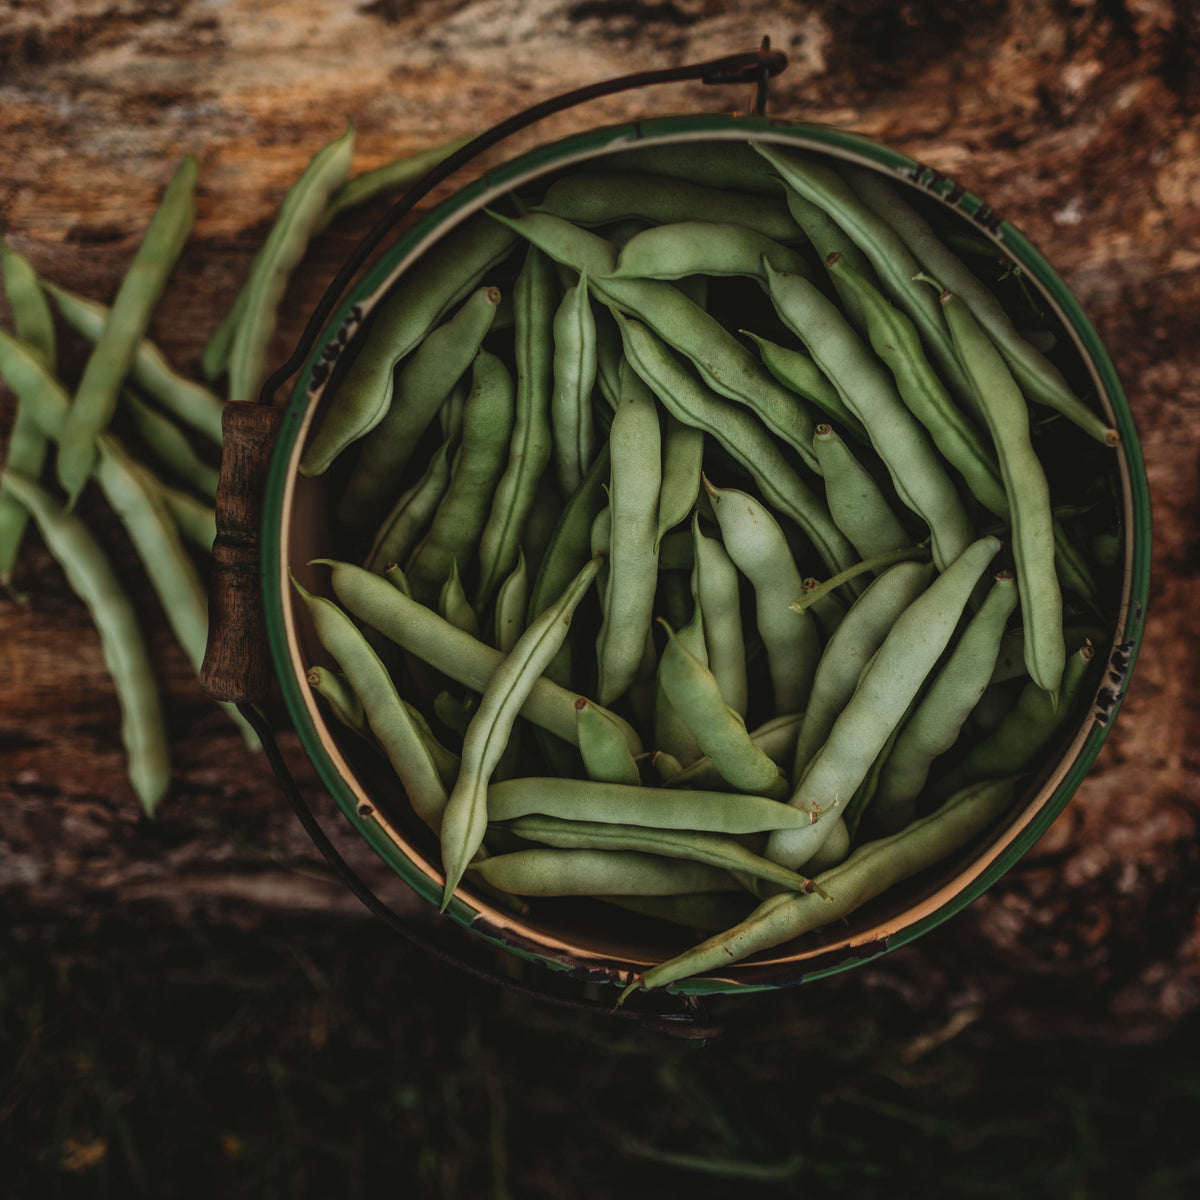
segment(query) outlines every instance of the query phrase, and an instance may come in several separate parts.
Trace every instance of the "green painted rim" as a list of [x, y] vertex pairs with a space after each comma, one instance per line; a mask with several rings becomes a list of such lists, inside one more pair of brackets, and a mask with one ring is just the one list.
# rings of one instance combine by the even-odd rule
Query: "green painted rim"
[[[283, 420], [266, 487], [263, 527], [263, 590], [270, 646], [285, 703], [305, 750], [351, 825], [393, 869], [428, 902], [439, 903], [440, 884], [402, 851], [374, 814], [360, 814], [356, 795], [319, 734], [307, 696], [294, 667], [288, 629], [284, 541], [295, 466], [317, 383], [314, 372], [326, 344], [353, 318], [354, 306], [371, 307], [412, 259], [499, 192], [570, 164], [653, 141], [732, 140], [761, 135], [883, 170], [899, 182], [916, 187], [964, 215], [1009, 254], [1037, 284], [1074, 339], [1122, 443], [1117, 451], [1123, 490], [1125, 538], [1124, 589], [1116, 642], [1123, 659], [1122, 679], [1087, 716], [1054, 776], [1026, 807], [1020, 831], [933, 910], [906, 924], [897, 919], [885, 940], [748, 964], [750, 978], [739, 978], [738, 966], [729, 975], [688, 979], [668, 989], [697, 995], [761, 990], [805, 982], [846, 970], [908, 943], [947, 920], [989, 888], [1027, 852], [1060, 813], [1090, 769], [1116, 717], [1140, 643], [1149, 588], [1151, 541], [1150, 495], [1133, 418], [1113, 363], [1075, 297], [1045, 258], [1022, 233], [944, 175], [892, 149], [843, 129], [749, 116], [693, 115], [660, 118], [597, 129], [544, 145], [481, 175], [420, 219], [380, 257], [336, 313], [305, 364]], [[538, 945], [536, 934], [527, 943], [491, 926], [474, 907], [456, 895], [446, 912], [452, 919], [521, 958], [586, 978], [616, 979], [618, 973]]]

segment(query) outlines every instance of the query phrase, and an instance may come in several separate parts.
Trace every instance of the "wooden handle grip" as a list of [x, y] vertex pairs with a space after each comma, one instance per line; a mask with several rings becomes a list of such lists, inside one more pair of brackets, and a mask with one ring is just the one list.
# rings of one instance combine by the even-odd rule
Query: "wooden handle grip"
[[264, 700], [271, 691], [273, 675], [266, 633], [261, 584], [261, 526], [265, 488], [270, 459], [284, 411], [281, 407], [241, 402], [228, 402], [222, 415], [223, 449], [220, 477], [215, 502], [217, 533], [213, 548], [214, 567], [209, 596], [209, 630], [205, 656], [200, 673], [200, 685], [214, 700], [248, 704]]

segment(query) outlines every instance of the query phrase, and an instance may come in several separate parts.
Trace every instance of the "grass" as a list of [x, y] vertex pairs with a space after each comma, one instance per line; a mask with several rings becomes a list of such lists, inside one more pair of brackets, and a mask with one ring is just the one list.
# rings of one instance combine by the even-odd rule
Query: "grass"
[[254, 930], [162, 927], [109, 918], [86, 929], [29, 928], [4, 934], [0, 988], [0, 1196], [7, 1200], [130, 1197], [376, 1198], [381, 1191], [430, 1200], [590, 1200], [611, 1197], [878, 1197], [1169, 1198], [1194, 1196], [1200, 1183], [1198, 1030], [1187, 1026], [1156, 1046], [1013, 1042], [992, 1014], [965, 1002], [926, 1008], [853, 974], [785, 993], [710, 1002], [727, 1031], [705, 1043], [684, 1042], [613, 1020], [551, 1007], [473, 980], [410, 949], [378, 924], [307, 917], [266, 922]]

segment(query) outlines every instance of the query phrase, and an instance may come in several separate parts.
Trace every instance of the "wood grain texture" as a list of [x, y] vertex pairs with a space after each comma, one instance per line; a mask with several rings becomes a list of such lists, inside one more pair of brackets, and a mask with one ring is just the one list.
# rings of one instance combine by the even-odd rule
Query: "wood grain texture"
[[[1104, 338], [1132, 401], [1155, 503], [1155, 573], [1145, 642], [1124, 709], [1095, 769], [1061, 818], [1019, 866], [946, 928], [858, 973], [852, 986], [890, 986], [915, 1005], [932, 988], [1001, 1010], [1022, 1036], [1094, 1031], [1115, 1038], [1151, 1037], [1200, 1005], [1200, 876], [1197, 869], [1200, 655], [1198, 453], [1200, 442], [1200, 145], [1199, 18], [1188, 0], [1129, 0], [1123, 3], [1005, 0], [963, 5], [869, 1], [730, 5], [714, 0], [503, 4], [498, 0], [375, 0], [374, 4], [31, 1], [0, 12], [0, 222], [10, 243], [49, 278], [107, 302], [180, 155], [194, 152], [202, 165], [195, 231], [152, 322], [152, 335], [182, 369], [194, 371], [205, 340], [232, 299], [282, 195], [314, 150], [355, 122], [357, 172], [476, 129], [579, 82], [751, 48], [767, 33], [792, 63], [771, 89], [773, 113], [860, 130], [941, 169], [978, 192], [1046, 251]], [[115, 520], [91, 491], [83, 503], [134, 588], [166, 687], [177, 780], [155, 823], [141, 822], [124, 777], [114, 700], [86, 614], [35, 537], [28, 540], [15, 581], [30, 603], [0, 602], [0, 840], [0, 892], [10, 913], [52, 913], [68, 921], [89, 910], [134, 906], [149, 919], [251, 919], [266, 906], [333, 906], [355, 916], [358, 904], [323, 877], [313, 852], [278, 798], [266, 767], [202, 694], [170, 637]], [[637, 114], [746, 107], [747, 90], [678, 86], [607, 99], [558, 118], [503, 150]], [[281, 362], [327, 281], [381, 208], [344, 215], [319, 240], [289, 291], [272, 354]], [[338, 843], [401, 905], [407, 899], [352, 838]], [[287, 743], [307, 795], [330, 810], [294, 743]], [[64, 373], [79, 371], [83, 347], [64, 336]], [[0, 431], [9, 428], [12, 398], [0, 390]]]

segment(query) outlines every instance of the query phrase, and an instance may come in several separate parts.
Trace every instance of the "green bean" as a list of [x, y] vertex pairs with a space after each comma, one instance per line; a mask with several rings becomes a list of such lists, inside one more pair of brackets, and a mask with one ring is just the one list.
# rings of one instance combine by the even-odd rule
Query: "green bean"
[[587, 777], [593, 781], [638, 786], [641, 782], [639, 769], [619, 727], [609, 714], [582, 695], [575, 701], [578, 743]]
[[651, 623], [657, 574], [656, 525], [661, 483], [661, 432], [655, 398], [641, 378], [628, 369], [622, 374], [620, 402], [610, 434], [610, 501], [612, 525], [607, 581], [604, 589], [602, 623], [597, 637], [598, 697], [605, 706], [626, 692], [636, 676]]
[[660, 829], [707, 831], [734, 835], [808, 827], [810, 815], [770, 798], [745, 793], [681, 788], [665, 789], [602, 783], [572, 778], [533, 777], [494, 784], [488, 790], [488, 814], [492, 821], [505, 821], [533, 813], [582, 820], [645, 826]]
[[1007, 771], [1031, 768], [1074, 713], [1095, 654], [1091, 642], [1084, 642], [1080, 648], [1067, 658], [1058, 695], [1054, 696], [1032, 681], [1025, 686], [1016, 703], [992, 734], [974, 744], [962, 759], [945, 774], [932, 782], [929, 795], [935, 801], [957, 788], [981, 779], [993, 778]]
[[442, 586], [438, 600], [438, 613], [451, 624], [467, 632], [473, 637], [478, 638], [480, 634], [480, 624], [478, 616], [469, 601], [463, 587], [457, 564], [457, 559], [452, 559], [450, 572]]
[[913, 713], [906, 719], [881, 774], [869, 821], [875, 836], [896, 832], [914, 818], [917, 800], [934, 760], [953, 746], [963, 725], [984, 692], [995, 664], [1006, 621], [1016, 606], [1018, 597], [1012, 574], [998, 572], [989, 592]]
[[811, 448], [812, 422], [797, 394], [779, 385], [745, 346], [717, 320], [687, 297], [677, 286], [663, 280], [611, 278], [616, 261], [615, 247], [601, 238], [549, 213], [535, 213], [520, 219], [497, 218], [578, 272], [586, 267], [593, 292], [613, 310], [632, 316], [650, 326], [662, 339], [689, 358], [709, 387], [749, 408], [777, 436], [795, 448], [810, 466], [815, 466]]
[[594, 457], [595, 439], [591, 402], [597, 367], [596, 326], [589, 298], [586, 268], [580, 275], [578, 283], [567, 289], [555, 313], [553, 324], [553, 389], [550, 402], [550, 410], [556, 473], [562, 494], [569, 497], [580, 484]]
[[803, 256], [790, 248], [746, 226], [706, 221], [681, 221], [651, 227], [635, 235], [621, 249], [613, 277], [676, 280], [695, 275], [765, 279], [761, 261], [765, 258], [778, 270], [808, 275], [808, 265]]
[[[596, 385], [601, 397], [614, 412], [619, 402], [619, 375], [623, 352], [620, 335], [614, 315], [603, 307], [593, 313], [596, 323], [596, 338], [597, 360]], [[600, 420], [599, 408], [595, 419]]]
[[406, 187], [420, 179], [450, 155], [470, 142], [475, 134], [451, 140], [401, 159], [353, 176], [337, 187], [330, 196], [322, 217], [322, 228], [343, 211], [371, 201], [382, 193]]
[[465, 405], [470, 389], [469, 380], [463, 377], [455, 384], [438, 411], [439, 425], [444, 440], [457, 440], [461, 435], [463, 416]]
[[819, 603], [823, 597], [852, 582], [864, 574], [877, 574], [898, 563], [906, 561], [928, 561], [931, 555], [927, 541], [916, 545], [901, 548], [858, 563], [814, 586], [805, 586], [804, 594], [789, 606], [793, 611], [803, 612]]
[[549, 260], [532, 246], [527, 252], [525, 264], [514, 286], [516, 388], [514, 424], [507, 459], [479, 545], [480, 575], [476, 594], [479, 607], [489, 602], [502, 577], [511, 570], [542, 476], [551, 460], [553, 450], [550, 409], [553, 386], [553, 345], [554, 289]]
[[821, 845], [904, 712], [947, 645], [980, 576], [1001, 545], [995, 537], [983, 537], [971, 544], [900, 614], [860, 679], [857, 688], [833, 723], [826, 741], [812, 758], [789, 803], [808, 812], [813, 822], [804, 830], [771, 837], [766, 856], [796, 869]]
[[784, 798], [789, 790], [787, 781], [776, 763], [752, 741], [740, 715], [723, 703], [718, 682], [705, 664], [681, 645], [674, 632], [667, 627], [668, 641], [660, 660], [659, 679], [671, 707], [692, 733], [701, 751], [735, 790]]
[[[785, 195], [790, 212], [807, 236], [823, 262], [827, 265], [832, 254], [846, 256], [860, 276], [874, 281], [876, 277], [868, 259], [827, 212], [785, 184]], [[851, 322], [860, 333], [865, 329], [865, 317], [860, 298], [843, 280], [831, 273], [831, 279], [843, 308]]]
[[[207, 388], [179, 373], [172, 367], [161, 349], [146, 336], [137, 345], [127, 378], [173, 416], [218, 445], [222, 442], [222, 417], [224, 405], [221, 399]], [[108, 307], [44, 281], [41, 286], [54, 300], [59, 313], [69, 325], [90, 342], [95, 343], [101, 335], [111, 313]]]
[[210, 554], [216, 538], [216, 520], [214, 508], [185, 491], [171, 486], [153, 476], [154, 487], [182, 536], [206, 554]]
[[835, 430], [827, 424], [818, 424], [814, 434], [814, 448], [825, 482], [827, 503], [832, 517], [863, 559], [872, 559], [911, 544], [911, 538], [872, 475], [861, 464]]
[[855, 191], [875, 214], [887, 221], [927, 272], [939, 280], [942, 287], [959, 295], [991, 337], [1027, 397], [1061, 412], [1097, 441], [1111, 446], [1116, 444], [1120, 435], [1100, 416], [1092, 411], [1073, 393], [1059, 370], [1018, 331], [1008, 314], [995, 296], [940, 239], [926, 221], [878, 173], [848, 166], [843, 169]]
[[168, 186], [120, 286], [103, 331], [89, 355], [59, 442], [57, 465], [58, 477], [68, 495], [68, 507], [73, 506], [89, 475], [96, 458], [95, 436], [106, 428], [117, 405], [118, 393], [145, 333], [152, 310], [181, 251], [192, 224], [197, 166], [195, 158], [185, 158]]
[[927, 435], [902, 402], [890, 378], [840, 312], [820, 291], [802, 277], [778, 275], [768, 269], [771, 298], [782, 319], [808, 346], [818, 364], [832, 380], [846, 403], [867, 428], [874, 449], [887, 467], [897, 494], [930, 528], [935, 563], [943, 570], [971, 540], [972, 528], [965, 509], [950, 478]]
[[529, 602], [529, 581], [524, 552], [519, 547], [517, 564], [498, 589], [494, 612], [494, 645], [503, 653], [510, 652], [514, 643], [526, 627], [526, 612]]
[[638, 988], [652, 989], [712, 971], [719, 971], [753, 954], [779, 947], [808, 932], [844, 918], [886, 890], [950, 857], [986, 831], [1010, 806], [1016, 782], [1012, 777], [965, 789], [935, 813], [912, 824], [898, 834], [862, 845], [839, 865], [816, 876], [813, 882], [826, 894], [781, 893], [767, 899], [741, 923], [634, 977], [618, 998], [618, 1004]]
[[694, 562], [692, 584], [703, 619], [704, 635], [708, 666], [718, 683], [723, 703], [744, 718], [748, 704], [747, 668], [741, 617], [737, 568], [720, 540], [706, 536], [700, 531], [699, 517], [696, 513], [693, 517], [691, 543], [694, 549]]
[[[335, 595], [350, 613], [452, 679], [480, 693], [506, 656], [448, 624], [429, 608], [400, 593], [380, 577], [351, 564], [332, 560], [313, 560], [331, 566], [331, 582]], [[536, 680], [521, 713], [526, 719], [574, 745], [576, 734], [575, 702], [576, 694], [545, 679]], [[619, 721], [634, 755], [644, 750], [636, 733], [624, 720]]]
[[452, 466], [449, 484], [437, 507], [428, 530], [404, 567], [415, 596], [421, 601], [431, 599], [447, 573], [453, 556], [465, 561], [478, 549], [504, 466], [513, 424], [514, 402], [513, 381], [502, 361], [487, 351], [480, 351], [473, 366], [472, 389], [465, 412], [462, 440]]
[[810, 880], [757, 855], [729, 835], [574, 820], [532, 814], [509, 822], [507, 828], [522, 838], [563, 849], [637, 851], [706, 864], [729, 871], [740, 871], [752, 878], [762, 880], [789, 891], [802, 892], [811, 889]]
[[362, 703], [344, 675], [320, 665], [315, 665], [307, 668], [306, 679], [312, 688], [325, 702], [333, 716], [342, 724], [360, 736], [369, 740], [371, 735], [366, 719]]
[[490, 269], [506, 257], [517, 241], [514, 233], [486, 215], [478, 214], [457, 227], [453, 233], [422, 253], [419, 259], [399, 277], [373, 314], [361, 346], [332, 397], [327, 399], [298, 467], [302, 476], [322, 475], [338, 454], [381, 422], [392, 401], [394, 369], [452, 307], [472, 292]]
[[492, 886], [523, 896], [589, 896], [599, 892], [615, 894], [659, 895], [737, 889], [738, 883], [723, 870], [705, 864], [671, 859], [661, 855], [632, 851], [604, 850], [568, 850], [537, 848], [491, 856], [471, 865], [474, 872]]
[[169, 416], [147, 403], [128, 388], [121, 388], [120, 393], [120, 408], [131, 418], [140, 438], [159, 461], [175, 476], [209, 501], [215, 498], [220, 470], [199, 456], [184, 433]]
[[892, 373], [900, 398], [929, 434], [942, 456], [963, 478], [973, 496], [991, 512], [1007, 521], [1008, 505], [995, 456], [986, 443], [985, 435], [955, 402], [927, 358], [917, 328], [910, 318], [894, 306], [841, 256], [830, 255], [827, 262], [832, 279], [840, 282], [859, 302], [872, 348]]
[[276, 327], [278, 310], [291, 274], [301, 260], [312, 236], [320, 225], [329, 196], [348, 176], [353, 151], [354, 131], [352, 124], [342, 135], [321, 149], [285, 196], [277, 218], [260, 253], [253, 264], [244, 287], [246, 298], [242, 315], [233, 337], [228, 360], [228, 394], [233, 400], [250, 401], [256, 397], [264, 375], [267, 352]]
[[802, 153], [754, 142], [755, 149], [778, 170], [785, 182], [802, 196], [825, 210], [864, 253], [893, 298], [917, 324], [943, 376], [954, 393], [969, 402], [972, 396], [971, 387], [955, 354], [946, 329], [927, 287], [913, 278], [919, 273], [918, 265], [889, 224], [870, 210], [832, 167]]
[[404, 700], [405, 708], [412, 721], [418, 735], [424, 743], [447, 793], [453, 786], [460, 768], [460, 758], [443, 745], [437, 738], [425, 717], [416, 706]]
[[[769, 719], [750, 733], [750, 740], [782, 768], [788, 766], [791, 762], [803, 714], [787, 714]], [[702, 757], [663, 781], [664, 786], [709, 790], [720, 790], [723, 786], [723, 779], [708, 758]]]
[[381, 571], [388, 563], [406, 560], [419, 539], [425, 532], [449, 486], [451, 475], [451, 456], [456, 447], [455, 440], [447, 439], [432, 456], [422, 476], [398, 498], [391, 511], [381, 524], [364, 562], [371, 571]]
[[813, 756], [827, 739], [835, 721], [853, 694], [863, 671], [901, 614], [930, 582], [931, 569], [927, 563], [908, 562], [893, 565], [877, 577], [855, 601], [825, 647], [817, 666], [796, 742], [790, 776], [798, 782]]
[[780, 197], [731, 193], [676, 179], [639, 174], [581, 171], [557, 179], [547, 190], [541, 202], [532, 209], [532, 213], [553, 215], [583, 226], [596, 226], [619, 220], [635, 218], [658, 224], [699, 219], [745, 226], [779, 242], [795, 239], [800, 232]]
[[[812, 857], [806, 867], [811, 876], [822, 874], [843, 863], [850, 852], [852, 841], [852, 834], [849, 824], [851, 813], [848, 811], [845, 817], [839, 819], [830, 834], [820, 848]], [[813, 889], [817, 886], [814, 880]]]
[[780, 345], [747, 330], [741, 330], [757, 347], [764, 365], [778, 381], [818, 407], [825, 415], [850, 432], [862, 443], [868, 440], [866, 431], [858, 417], [843, 402], [836, 388], [810, 358], [800, 350]]
[[705, 487], [713, 505], [727, 553], [755, 590], [755, 623], [765, 645], [776, 713], [798, 712], [804, 708], [820, 654], [819, 636], [813, 615], [792, 613], [788, 605], [804, 588], [781, 528], [764, 506], [742, 491], [716, 488], [705, 479]]
[[[39, 355], [50, 371], [54, 372], [56, 361], [56, 338], [53, 319], [39, 286], [35, 271], [25, 258], [10, 249], [0, 236], [0, 271], [3, 277], [4, 290], [11, 307], [17, 339]], [[40, 476], [46, 456], [48, 441], [27, 409], [27, 405], [18, 397], [16, 410], [10, 430], [6, 452], [6, 467], [35, 479]], [[10, 493], [0, 492], [0, 585], [7, 586], [10, 581], [28, 519], [27, 509]]]
[[772, 196], [778, 194], [778, 178], [746, 141], [705, 139], [702, 144], [687, 140], [638, 146], [606, 156], [604, 163], [619, 172], [664, 176], [698, 184], [711, 189], [728, 192], [744, 192]]
[[1050, 694], [1057, 690], [1064, 668], [1065, 646], [1063, 635], [1061, 591], [1056, 572], [1053, 522], [1048, 483], [1030, 439], [1029, 416], [1024, 398], [1005, 362], [964, 302], [949, 292], [940, 298], [958, 351], [976, 389], [997, 453], [1011, 516], [1012, 542], [1025, 636], [1025, 659], [1031, 678]]
[[431, 331], [399, 370], [394, 383], [394, 399], [380, 422], [361, 439], [361, 447], [336, 512], [341, 526], [354, 534], [378, 519], [379, 512], [430, 424], [461, 378], [469, 372], [498, 307], [500, 292], [496, 287], [480, 287], [471, 293], [452, 317]]
[[723, 447], [750, 473], [756, 485], [770, 505], [793, 520], [807, 535], [828, 569], [837, 572], [857, 560], [852, 546], [831, 519], [823, 503], [807, 486], [762, 425], [748, 412], [722, 400], [671, 354], [665, 345], [642, 323], [622, 317], [619, 322], [628, 362], [648, 384], [671, 414], [682, 422], [704, 431]]
[[507, 745], [515, 720], [546, 665], [564, 639], [573, 612], [596, 576], [601, 560], [593, 559], [585, 566], [554, 605], [532, 622], [491, 676], [465, 734], [459, 775], [448, 799], [440, 830], [442, 858], [446, 878], [441, 907], [444, 911], [468, 863], [481, 845], [487, 822], [487, 784]]
[[121, 728], [129, 778], [146, 815], [151, 817], [168, 789], [170, 780], [169, 750], [158, 686], [147, 647], [142, 637], [138, 617], [105, 554], [82, 521], [65, 510], [36, 481], [8, 469], [0, 477], [0, 486], [10, 491], [31, 513], [48, 547], [61, 566], [73, 591], [85, 602], [100, 637], [103, 655], [116, 691], [122, 714]]
[[[669, 755], [667, 765], [673, 771], [676, 764], [681, 771], [703, 757], [703, 751], [687, 723], [674, 708], [663, 682], [661, 657], [655, 661], [655, 678], [653, 716], [654, 744], [656, 749]], [[707, 665], [707, 652], [702, 611], [692, 595], [693, 606], [690, 619], [682, 624], [677, 635], [685, 649], [697, 657], [703, 665]]]
[[438, 830], [447, 802], [446, 791], [433, 761], [393, 683], [388, 671], [349, 617], [332, 601], [309, 593], [292, 576], [292, 584], [304, 603], [320, 643], [336, 662], [361, 702], [367, 723], [399, 779], [417, 816], [434, 831]]
[[660, 548], [665, 534], [688, 518], [694, 508], [701, 489], [701, 476], [704, 448], [704, 435], [702, 430], [680, 421], [669, 412], [665, 414], [662, 439], [663, 453], [662, 477], [656, 529], [656, 547]]
[[471, 718], [478, 704], [478, 696], [470, 695], [465, 697], [456, 695], [447, 690], [443, 690], [436, 695], [433, 702], [433, 710], [436, 717], [447, 728], [457, 735], [460, 742], [465, 735]]

